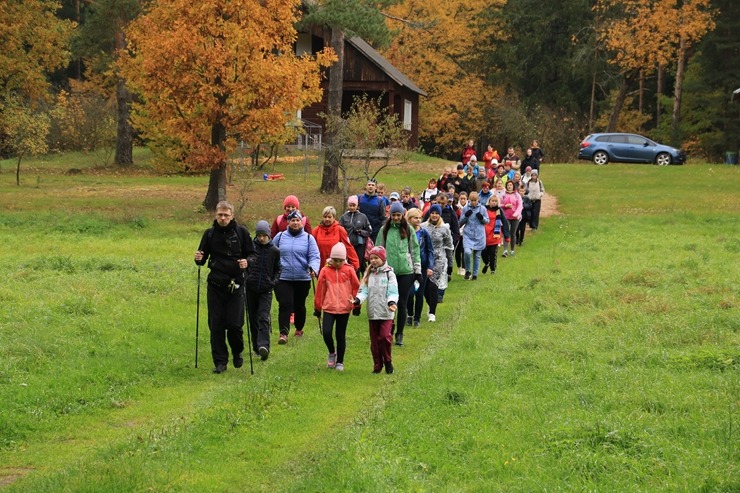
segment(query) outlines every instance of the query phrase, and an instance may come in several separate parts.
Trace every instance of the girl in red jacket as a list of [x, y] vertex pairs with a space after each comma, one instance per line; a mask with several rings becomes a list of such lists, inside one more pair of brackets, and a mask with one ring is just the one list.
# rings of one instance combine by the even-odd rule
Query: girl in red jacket
[[[333, 246], [325, 268], [321, 269], [315, 289], [314, 309], [314, 316], [321, 317], [323, 310], [322, 334], [329, 353], [326, 367], [340, 371], [344, 370], [343, 360], [346, 349], [346, 331], [350, 313], [354, 309], [353, 301], [357, 295], [359, 287], [359, 281], [354, 268], [347, 261], [347, 249], [343, 243], [338, 243]], [[336, 323], [336, 348], [333, 337], [333, 328]]]

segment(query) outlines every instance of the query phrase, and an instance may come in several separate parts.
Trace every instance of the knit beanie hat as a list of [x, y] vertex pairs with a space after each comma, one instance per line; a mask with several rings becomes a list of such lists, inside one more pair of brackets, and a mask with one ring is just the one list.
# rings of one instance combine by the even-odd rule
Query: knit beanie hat
[[369, 256], [370, 254], [370, 256], [374, 255], [378, 257], [384, 262], [386, 261], [386, 251], [384, 247], [380, 246], [376, 246], [371, 249]]
[[348, 205], [355, 204], [353, 205], [358, 205], [358, 196], [356, 195], [351, 195], [353, 196], [349, 196], [347, 200]]
[[288, 195], [284, 200], [283, 204], [283, 208], [287, 207], [288, 206], [292, 206], [296, 208], [296, 210], [300, 206], [298, 198], [294, 195]]
[[435, 212], [440, 215], [441, 215], [442, 211], [441, 206], [438, 204], [434, 204], [429, 208], [430, 214]]
[[259, 220], [256, 225], [255, 232], [256, 235], [263, 234], [267, 235], [269, 238], [270, 234], [270, 228], [268, 222], [264, 220]]
[[330, 257], [332, 259], [346, 260], [347, 254], [345, 245], [342, 243], [338, 243], [333, 246], [331, 250]]
[[302, 214], [297, 210], [296, 210], [287, 215], [287, 220], [289, 221], [296, 218], [302, 220], [303, 218]]
[[403, 205], [399, 202], [393, 202], [390, 207], [390, 214], [399, 213], [404, 215], [406, 211]]

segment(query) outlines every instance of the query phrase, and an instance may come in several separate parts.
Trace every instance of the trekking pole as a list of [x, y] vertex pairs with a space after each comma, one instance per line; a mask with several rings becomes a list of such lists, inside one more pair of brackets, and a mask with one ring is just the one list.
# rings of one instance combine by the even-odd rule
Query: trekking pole
[[201, 266], [198, 266], [197, 281], [197, 291], [196, 314], [196, 321], [195, 344], [195, 368], [198, 368], [198, 353], [199, 331], [199, 316], [200, 296], [201, 274]]
[[[321, 320], [321, 316], [317, 317], [318, 325], [319, 330], [321, 335], [323, 335], [322, 325]], [[311, 276], [311, 280], [314, 297], [314, 299], [316, 295], [315, 286], [315, 282], [313, 276]]]
[[244, 298], [245, 314], [247, 330], [249, 350], [250, 374], [254, 376], [253, 363], [253, 357], [252, 355], [253, 349], [251, 341], [251, 327], [249, 319], [249, 314], [247, 301], [246, 278], [246, 274], [243, 279], [244, 289]]

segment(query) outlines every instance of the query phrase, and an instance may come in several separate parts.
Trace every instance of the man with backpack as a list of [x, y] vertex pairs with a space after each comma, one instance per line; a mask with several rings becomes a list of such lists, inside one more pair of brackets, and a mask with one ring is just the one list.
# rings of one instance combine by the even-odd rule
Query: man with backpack
[[228, 201], [222, 201], [217, 204], [216, 215], [213, 226], [204, 232], [199, 246], [194, 256], [195, 263], [201, 267], [207, 262], [210, 270], [207, 280], [208, 323], [210, 332], [211, 351], [214, 364], [213, 372], [219, 374], [227, 370], [230, 346], [234, 368], [240, 368], [243, 364], [242, 353], [244, 349], [243, 329], [245, 312], [244, 287], [244, 272], [248, 267], [247, 257], [254, 252], [253, 242], [246, 228], [235, 221], [233, 214], [233, 207]]

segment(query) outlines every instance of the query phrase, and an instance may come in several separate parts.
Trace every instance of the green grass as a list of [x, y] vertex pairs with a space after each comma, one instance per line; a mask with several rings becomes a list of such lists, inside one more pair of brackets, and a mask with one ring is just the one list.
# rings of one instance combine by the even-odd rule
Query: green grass
[[[18, 187], [4, 162], [0, 176], [0, 233], [3, 239], [0, 298], [0, 488], [6, 491], [221, 491], [740, 491], [738, 432], [740, 341], [738, 168], [725, 166], [549, 165], [541, 173], [548, 191], [558, 196], [560, 215], [546, 219], [513, 258], [500, 259], [498, 272], [467, 284], [456, 275], [438, 312], [438, 323], [407, 330], [405, 347], [394, 350], [395, 375], [372, 375], [365, 315], [350, 319], [345, 373], [329, 372], [315, 319], [309, 319], [304, 339], [274, 349], [268, 362], [255, 361], [255, 375], [246, 368], [212, 376], [203, 299], [201, 309], [199, 368], [194, 368], [196, 272], [191, 255], [210, 219], [199, 211], [208, 178], [101, 172], [69, 176], [51, 171]], [[339, 198], [316, 195], [320, 177], [314, 172], [304, 179], [302, 163], [276, 166], [289, 179], [279, 182], [253, 181], [245, 222], [278, 215], [284, 195], [296, 193], [311, 217]], [[419, 190], [444, 164], [423, 161], [380, 177], [392, 190], [408, 184]], [[57, 160], [57, 169], [68, 169], [79, 155]]]

